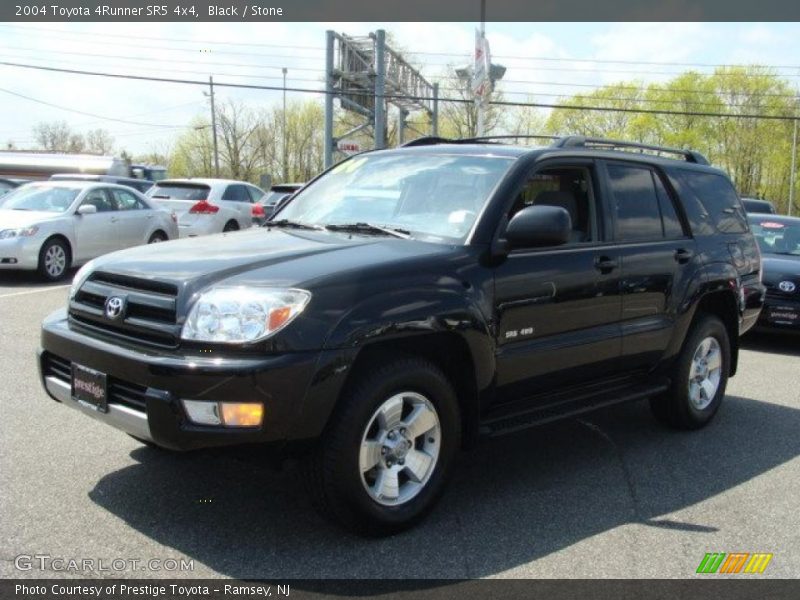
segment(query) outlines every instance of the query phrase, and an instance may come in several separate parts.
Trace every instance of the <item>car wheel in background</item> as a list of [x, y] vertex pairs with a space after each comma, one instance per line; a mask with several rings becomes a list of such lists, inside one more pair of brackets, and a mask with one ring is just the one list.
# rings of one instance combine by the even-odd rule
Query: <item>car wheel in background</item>
[[230, 232], [239, 230], [239, 228], [238, 224], [234, 221], [230, 221], [225, 224], [225, 225], [223, 229], [223, 232]]
[[38, 271], [41, 276], [48, 281], [57, 281], [63, 278], [70, 266], [71, 261], [69, 248], [65, 242], [57, 238], [53, 238], [45, 242], [40, 251], [39, 258]]
[[168, 240], [167, 235], [160, 231], [155, 231], [150, 237], [147, 244], [159, 243], [164, 242]]

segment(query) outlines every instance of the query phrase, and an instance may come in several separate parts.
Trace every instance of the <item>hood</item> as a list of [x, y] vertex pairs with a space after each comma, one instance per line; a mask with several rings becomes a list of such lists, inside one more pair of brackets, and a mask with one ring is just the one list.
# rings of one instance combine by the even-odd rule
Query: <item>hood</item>
[[109, 254], [95, 261], [93, 270], [171, 283], [188, 295], [216, 284], [233, 285], [259, 285], [281, 287], [305, 287], [345, 272], [359, 271], [367, 267], [390, 263], [409, 258], [453, 251], [449, 246], [405, 239], [326, 232], [254, 228], [247, 230], [142, 246]]
[[66, 217], [68, 213], [57, 213], [42, 211], [33, 211], [6, 209], [0, 209], [0, 230], [27, 227], [41, 222]]
[[789, 276], [796, 277], [800, 277], [800, 256], [781, 255], [769, 254], [764, 254], [762, 257], [762, 262], [765, 279], [770, 278]]

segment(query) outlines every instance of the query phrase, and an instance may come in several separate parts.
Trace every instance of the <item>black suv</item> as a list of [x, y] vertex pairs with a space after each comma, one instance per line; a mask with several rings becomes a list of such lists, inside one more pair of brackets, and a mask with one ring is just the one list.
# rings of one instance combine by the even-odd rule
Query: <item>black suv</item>
[[348, 527], [367, 534], [386, 534], [416, 523], [441, 495], [458, 449], [483, 435], [494, 436], [621, 402], [648, 398], [658, 420], [676, 428], [695, 429], [707, 425], [721, 405], [728, 377], [736, 373], [739, 336], [756, 322], [763, 300], [759, 251], [731, 181], [696, 152], [569, 136], [539, 148], [504, 145], [484, 139], [461, 141], [424, 138], [401, 148], [360, 154], [334, 166], [303, 188], [264, 228], [123, 250], [91, 261], [75, 276], [67, 307], [43, 322], [40, 359], [42, 383], [52, 398], [155, 446], [179, 450], [237, 444], [267, 444], [280, 453], [302, 452], [306, 480], [320, 508]]

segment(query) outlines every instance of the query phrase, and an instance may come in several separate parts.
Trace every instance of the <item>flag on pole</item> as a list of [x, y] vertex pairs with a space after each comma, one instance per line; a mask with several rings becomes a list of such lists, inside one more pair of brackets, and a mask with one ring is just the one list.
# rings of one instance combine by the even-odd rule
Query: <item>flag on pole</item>
[[492, 85], [490, 77], [490, 69], [491, 61], [488, 40], [476, 29], [472, 86], [472, 92], [477, 102], [487, 102], [492, 91]]

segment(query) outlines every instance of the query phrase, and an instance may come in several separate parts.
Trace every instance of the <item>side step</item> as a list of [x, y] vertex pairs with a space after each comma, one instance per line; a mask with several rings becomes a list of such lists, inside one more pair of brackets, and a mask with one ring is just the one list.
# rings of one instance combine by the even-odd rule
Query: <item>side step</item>
[[577, 394], [570, 401], [538, 402], [535, 407], [524, 411], [509, 413], [500, 409], [493, 414], [488, 414], [486, 419], [481, 421], [479, 431], [481, 436], [496, 437], [531, 427], [593, 411], [607, 406], [644, 399], [668, 391], [670, 380], [665, 378], [655, 381], [621, 388], [615, 387], [588, 397]]

